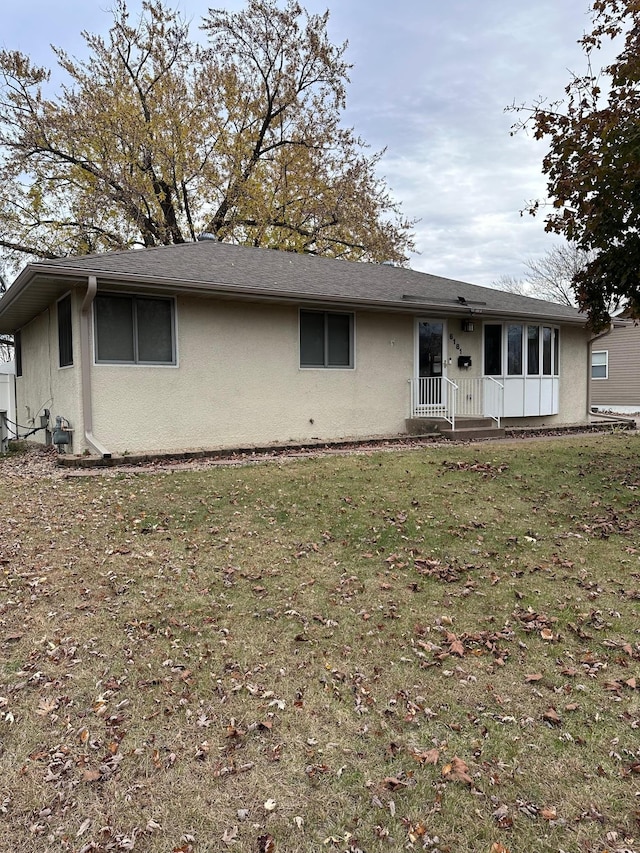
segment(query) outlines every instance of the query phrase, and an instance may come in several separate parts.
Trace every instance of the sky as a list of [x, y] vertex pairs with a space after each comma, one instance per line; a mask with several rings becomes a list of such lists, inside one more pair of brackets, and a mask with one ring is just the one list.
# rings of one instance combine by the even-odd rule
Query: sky
[[[524, 263], [549, 251], [560, 239], [544, 232], [543, 216], [520, 215], [528, 200], [545, 198], [545, 181], [541, 168], [546, 145], [521, 132], [512, 137], [510, 129], [516, 117], [504, 108], [513, 103], [530, 104], [539, 98], [560, 99], [572, 73], [584, 73], [586, 63], [576, 40], [589, 29], [588, 0], [406, 0], [301, 0], [310, 13], [330, 11], [329, 34], [333, 43], [349, 42], [346, 58], [352, 65], [344, 119], [374, 150], [387, 149], [378, 168], [405, 216], [415, 220], [416, 253], [409, 258], [412, 269], [488, 286], [505, 276], [525, 277]], [[109, 0], [18, 0], [5, 4], [0, 19], [0, 48], [20, 50], [41, 65], [53, 66], [52, 43], [81, 59], [85, 50], [81, 31], [107, 33], [111, 20]], [[245, 6], [241, 0], [177, 0], [171, 4], [192, 21], [193, 33], [210, 6], [237, 11]], [[132, 16], [139, 12], [141, 0], [128, 0]]]

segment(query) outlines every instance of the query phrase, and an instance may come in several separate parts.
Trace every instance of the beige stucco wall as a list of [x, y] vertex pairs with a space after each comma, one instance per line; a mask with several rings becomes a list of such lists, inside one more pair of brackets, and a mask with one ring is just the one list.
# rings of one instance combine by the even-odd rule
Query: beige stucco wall
[[[68, 451], [81, 452], [84, 447], [82, 440], [83, 430], [80, 395], [80, 379], [79, 306], [77, 294], [72, 294], [73, 366], [58, 368], [58, 351], [57, 303], [53, 305], [21, 330], [22, 366], [22, 376], [16, 378], [16, 420], [22, 426], [30, 428], [40, 426], [40, 417], [46, 408], [51, 412], [50, 423], [52, 429], [57, 415], [61, 416], [71, 422], [73, 442]], [[28, 440], [45, 443], [45, 432], [40, 430]]]
[[[410, 404], [409, 380], [414, 374], [416, 318], [361, 310], [355, 313], [355, 369], [300, 369], [299, 360], [298, 307], [245, 303], [182, 296], [176, 300], [177, 366], [91, 365], [93, 434], [112, 454], [244, 446], [390, 435], [404, 432]], [[55, 304], [22, 330], [23, 376], [17, 380], [18, 422], [39, 425], [39, 415], [43, 408], [51, 409], [52, 425], [59, 414], [70, 420], [74, 431], [73, 452], [80, 454], [87, 448], [83, 432], [80, 363], [80, 307], [82, 294], [73, 295], [74, 366], [58, 369], [57, 313]], [[562, 327], [560, 342], [561, 373], [559, 415], [506, 421], [523, 425], [578, 423], [587, 420], [588, 347], [585, 330]], [[459, 318], [446, 324], [447, 374], [450, 379], [482, 376], [482, 322], [476, 322], [474, 332], [462, 332]], [[456, 364], [459, 353], [472, 356], [472, 369], [462, 371]], [[33, 440], [44, 440], [44, 433], [38, 433]]]
[[608, 352], [608, 374], [606, 379], [590, 379], [591, 396], [590, 404], [604, 408], [608, 406], [619, 407], [640, 408], [640, 327], [635, 324], [614, 328], [610, 333], [600, 337], [593, 342], [592, 347], [593, 352]]
[[413, 370], [413, 318], [406, 316], [393, 317], [373, 312], [355, 313], [355, 369], [300, 369], [297, 307], [218, 301], [182, 297], [177, 300], [178, 365], [173, 367], [93, 365], [92, 373], [95, 437], [113, 453], [238, 446], [318, 439], [326, 440], [403, 432], [409, 411], [409, 380]]

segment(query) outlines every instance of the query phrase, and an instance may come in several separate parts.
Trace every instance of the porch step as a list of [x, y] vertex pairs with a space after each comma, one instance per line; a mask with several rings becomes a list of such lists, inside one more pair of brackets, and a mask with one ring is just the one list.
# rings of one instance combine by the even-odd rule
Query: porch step
[[489, 418], [482, 418], [460, 417], [455, 419], [455, 429], [451, 429], [449, 425], [446, 421], [441, 425], [440, 432], [444, 438], [454, 440], [473, 440], [505, 437], [505, 430], [495, 426], [495, 421]]
[[405, 424], [406, 430], [409, 435], [419, 436], [432, 435], [436, 435], [440, 432], [441, 426], [448, 423], [438, 418], [415, 417], [405, 419]]

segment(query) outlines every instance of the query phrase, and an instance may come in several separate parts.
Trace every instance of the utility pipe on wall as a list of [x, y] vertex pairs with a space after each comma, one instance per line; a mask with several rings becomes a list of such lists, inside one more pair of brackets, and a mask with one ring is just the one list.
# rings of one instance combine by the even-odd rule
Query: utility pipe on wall
[[106, 459], [110, 459], [112, 455], [93, 435], [93, 420], [91, 386], [91, 369], [90, 326], [90, 317], [91, 307], [97, 291], [97, 280], [95, 276], [89, 276], [87, 288], [81, 308], [81, 325], [80, 329], [81, 349], [81, 370], [82, 400], [85, 440], [94, 451]]

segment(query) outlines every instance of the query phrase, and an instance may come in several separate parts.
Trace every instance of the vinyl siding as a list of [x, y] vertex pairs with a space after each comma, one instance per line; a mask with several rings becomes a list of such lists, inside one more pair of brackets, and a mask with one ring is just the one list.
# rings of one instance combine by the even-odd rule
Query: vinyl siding
[[608, 351], [608, 377], [604, 379], [590, 379], [591, 405], [600, 407], [613, 406], [637, 406], [640, 410], [640, 325], [631, 324], [622, 328], [616, 328], [606, 335], [593, 342], [592, 352]]

